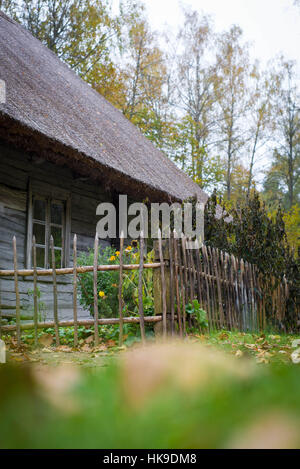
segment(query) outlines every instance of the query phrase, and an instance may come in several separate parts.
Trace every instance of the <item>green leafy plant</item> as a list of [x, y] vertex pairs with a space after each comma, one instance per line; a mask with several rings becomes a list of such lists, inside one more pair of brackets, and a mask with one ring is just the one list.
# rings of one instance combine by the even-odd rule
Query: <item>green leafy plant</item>
[[196, 322], [198, 327], [206, 329], [208, 326], [207, 314], [205, 310], [202, 309], [198, 301], [198, 300], [195, 299], [190, 303], [186, 305], [186, 313], [190, 315]]
[[[119, 271], [100, 271], [97, 277], [98, 303], [99, 317], [117, 317], [119, 308]], [[139, 274], [137, 269], [130, 271], [124, 271], [123, 276], [123, 283], [122, 296], [124, 304], [123, 309], [123, 314], [133, 316], [138, 314], [138, 282]], [[79, 275], [80, 297], [80, 304], [89, 311], [91, 315], [94, 315], [94, 301], [93, 272]], [[154, 310], [152, 269], [144, 270], [143, 277], [143, 305], [145, 315], [152, 315]], [[118, 265], [120, 253], [114, 248], [110, 246], [100, 250], [98, 257], [98, 265]], [[124, 250], [123, 259], [123, 264], [139, 264], [140, 256], [138, 248], [138, 243], [135, 241]], [[79, 256], [78, 263], [81, 266], [93, 265], [94, 253], [92, 249], [87, 253], [83, 253]], [[153, 253], [152, 251], [145, 256], [145, 262], [151, 263], [153, 259]]]
[[[28, 289], [27, 294], [29, 299], [25, 302], [23, 302], [22, 309], [22, 317], [33, 317], [34, 313], [34, 308], [33, 304], [34, 298], [34, 293], [33, 289]], [[46, 319], [47, 314], [46, 307], [45, 303], [42, 300], [42, 294], [39, 288], [37, 286], [37, 294], [38, 316], [38, 320], [41, 321], [45, 321]]]

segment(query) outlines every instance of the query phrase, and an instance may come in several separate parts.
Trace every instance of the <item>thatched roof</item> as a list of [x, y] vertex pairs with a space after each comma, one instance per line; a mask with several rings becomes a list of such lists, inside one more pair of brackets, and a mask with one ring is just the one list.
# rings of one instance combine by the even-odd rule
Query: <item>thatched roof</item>
[[36, 151], [59, 164], [75, 167], [78, 172], [87, 174], [118, 190], [132, 192], [137, 195], [160, 199], [183, 200], [196, 194], [200, 200], [206, 201], [207, 197], [192, 180], [181, 171], [140, 132], [123, 114], [80, 78], [51, 51], [21, 26], [0, 12], [0, 78], [6, 82], [7, 104], [0, 104], [0, 123], [2, 127], [1, 137], [10, 139], [30, 151]]

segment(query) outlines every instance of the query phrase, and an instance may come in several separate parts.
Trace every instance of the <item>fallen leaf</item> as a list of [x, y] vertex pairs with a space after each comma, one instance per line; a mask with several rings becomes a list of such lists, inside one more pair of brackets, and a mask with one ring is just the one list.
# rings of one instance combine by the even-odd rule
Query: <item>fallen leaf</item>
[[251, 350], [256, 350], [257, 348], [258, 347], [254, 344], [245, 344], [245, 347]]
[[229, 337], [228, 333], [224, 332], [222, 333], [217, 337], [221, 340], [227, 340]]
[[300, 348], [296, 350], [292, 353], [291, 358], [293, 363], [295, 364], [299, 364], [300, 362]]
[[48, 347], [53, 343], [54, 339], [52, 335], [50, 334], [43, 334], [39, 339], [39, 343], [44, 346], [47, 347]]
[[93, 352], [102, 352], [107, 350], [107, 346], [104, 344], [102, 344], [98, 346], [93, 348]]
[[56, 347], [55, 351], [65, 352], [68, 353], [72, 352], [72, 351], [71, 347], [63, 345], [59, 345], [61, 346]]
[[91, 344], [94, 340], [94, 336], [92, 335], [91, 335], [85, 339], [85, 343], [87, 344]]
[[272, 354], [268, 352], [263, 351], [257, 355], [257, 358], [265, 358], [267, 359], [272, 357]]
[[116, 346], [116, 342], [113, 340], [108, 340], [106, 343], [108, 347], [112, 347]]
[[84, 352], [90, 353], [94, 350], [87, 344], [86, 344], [81, 347], [81, 351]]

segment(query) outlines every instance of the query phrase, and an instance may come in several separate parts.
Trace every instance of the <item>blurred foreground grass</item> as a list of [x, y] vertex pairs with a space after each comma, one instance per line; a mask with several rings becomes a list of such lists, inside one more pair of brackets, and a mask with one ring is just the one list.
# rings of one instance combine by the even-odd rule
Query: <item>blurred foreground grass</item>
[[[0, 448], [216, 448], [231, 447], [300, 448], [300, 367], [290, 362], [291, 343], [292, 339], [287, 337], [241, 335], [222, 332], [208, 337], [202, 336], [193, 337], [187, 342], [151, 345], [145, 348], [138, 347], [104, 360], [92, 369], [71, 365], [72, 361], [62, 366], [43, 366], [39, 362], [0, 366]], [[265, 363], [260, 360], [268, 353]], [[281, 356], [287, 362], [281, 364]]]

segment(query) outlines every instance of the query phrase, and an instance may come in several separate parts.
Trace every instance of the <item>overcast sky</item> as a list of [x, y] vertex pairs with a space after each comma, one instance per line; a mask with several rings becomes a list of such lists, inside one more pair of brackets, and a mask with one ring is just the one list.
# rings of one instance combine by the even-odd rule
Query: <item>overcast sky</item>
[[[196, 10], [213, 16], [217, 32], [227, 29], [233, 24], [237, 24], [241, 26], [244, 32], [245, 39], [252, 42], [254, 47], [254, 56], [265, 62], [282, 52], [286, 57], [297, 61], [300, 68], [300, 7], [293, 6], [293, 0], [187, 0], [183, 2], [179, 0], [143, 0], [147, 8], [149, 21], [155, 29], [162, 30], [167, 23], [170, 27], [175, 28], [183, 22], [181, 6], [182, 3], [189, 5]], [[114, 0], [117, 4], [119, 0]]]

